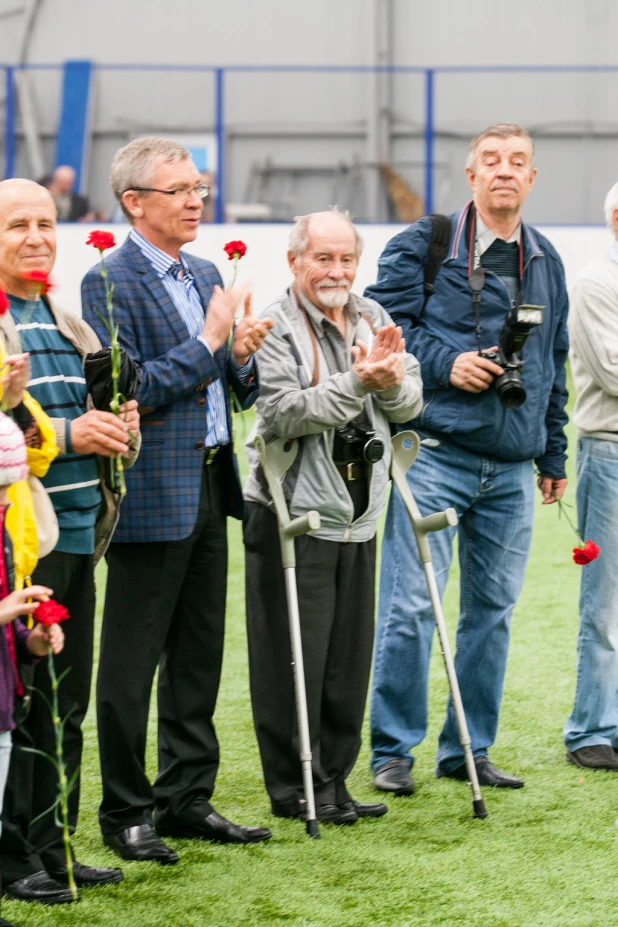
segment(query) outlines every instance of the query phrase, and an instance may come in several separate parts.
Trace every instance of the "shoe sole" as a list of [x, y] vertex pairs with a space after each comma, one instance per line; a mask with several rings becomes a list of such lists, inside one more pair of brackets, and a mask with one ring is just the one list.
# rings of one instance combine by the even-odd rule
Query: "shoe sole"
[[18, 901], [23, 901], [31, 903], [34, 902], [43, 904], [49, 906], [60, 904], [66, 904], [73, 903], [80, 900], [80, 898], [75, 899], [71, 896], [59, 899], [31, 898], [26, 898], [22, 896], [13, 894], [8, 889], [4, 891], [6, 896]]
[[382, 786], [375, 782], [373, 783], [376, 790], [399, 797], [405, 797], [413, 795], [415, 790], [414, 786], [403, 786], [394, 788]]
[[172, 839], [189, 840], [200, 840], [211, 843], [215, 843], [237, 845], [246, 845], [255, 844], [267, 841], [272, 838], [272, 834], [254, 839], [240, 841], [223, 837], [219, 837], [215, 836], [211, 837], [204, 835], [194, 834], [183, 832], [161, 831], [157, 831], [159, 836]]

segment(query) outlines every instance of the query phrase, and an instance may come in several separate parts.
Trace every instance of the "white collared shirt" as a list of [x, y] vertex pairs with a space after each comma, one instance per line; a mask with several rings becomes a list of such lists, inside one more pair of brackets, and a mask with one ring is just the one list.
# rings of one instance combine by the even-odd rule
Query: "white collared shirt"
[[[481, 255], [487, 251], [494, 241], [501, 237], [496, 233], [487, 227], [477, 211], [476, 216], [476, 233]], [[506, 239], [507, 243], [520, 242], [521, 234], [521, 223], [519, 223], [514, 231], [508, 239]]]

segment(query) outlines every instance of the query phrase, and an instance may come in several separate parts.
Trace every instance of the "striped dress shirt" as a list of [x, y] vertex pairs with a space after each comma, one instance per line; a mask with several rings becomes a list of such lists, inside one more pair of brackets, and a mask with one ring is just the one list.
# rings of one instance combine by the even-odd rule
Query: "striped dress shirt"
[[[201, 335], [204, 324], [205, 311], [194, 283], [194, 279], [181, 251], [179, 261], [162, 251], [138, 233], [135, 229], [131, 229], [130, 236], [150, 263], [160, 278], [186, 327], [191, 338], [198, 338], [213, 353], [209, 344]], [[206, 426], [205, 447], [221, 446], [230, 443], [223, 381], [217, 378], [207, 387]], [[253, 366], [253, 357], [248, 364], [238, 368], [240, 379], [244, 382], [251, 373]]]

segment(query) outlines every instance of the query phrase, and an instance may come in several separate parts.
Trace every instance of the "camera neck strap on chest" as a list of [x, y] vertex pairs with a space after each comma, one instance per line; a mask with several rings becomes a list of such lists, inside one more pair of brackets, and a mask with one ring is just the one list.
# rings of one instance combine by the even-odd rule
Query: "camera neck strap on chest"
[[[475, 319], [475, 328], [478, 350], [482, 352], [480, 311], [481, 293], [485, 284], [485, 272], [482, 265], [479, 239], [477, 233], [477, 216], [475, 207], [471, 204], [467, 223], [468, 239], [468, 277], [473, 296], [473, 304]], [[518, 247], [519, 257], [519, 275], [520, 285], [523, 278], [523, 249], [520, 242]]]
[[[314, 387], [318, 384], [319, 378], [319, 357], [318, 340], [314, 329], [312, 325], [307, 312], [303, 309], [301, 309], [305, 321], [312, 346], [313, 356], [313, 372], [310, 387]], [[361, 317], [368, 325], [374, 337], [377, 333], [373, 324], [367, 315], [363, 313]]]

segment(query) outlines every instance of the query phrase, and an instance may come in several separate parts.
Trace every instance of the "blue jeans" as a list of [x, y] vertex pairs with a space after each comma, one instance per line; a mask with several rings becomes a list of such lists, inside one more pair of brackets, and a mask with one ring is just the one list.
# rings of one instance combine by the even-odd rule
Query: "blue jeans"
[[[461, 573], [460, 608], [455, 664], [474, 754], [485, 754], [495, 740], [507, 656], [511, 615], [522, 587], [532, 533], [534, 488], [531, 461], [506, 463], [462, 449], [449, 441], [443, 441], [438, 448], [421, 447], [419, 456], [408, 472], [408, 482], [423, 516], [450, 506], [457, 510], [460, 525], [429, 536], [438, 587], [442, 597], [451, 563], [453, 539], [458, 532]], [[371, 713], [373, 772], [393, 757], [410, 759], [410, 750], [422, 741], [427, 729], [428, 676], [431, 647], [435, 623], [425, 580], [409, 518], [398, 491], [393, 487], [388, 510], [383, 546]], [[453, 707], [449, 697], [446, 720], [440, 736], [437, 763], [441, 771], [448, 772], [464, 762]]]
[[607, 745], [618, 748], [618, 584], [616, 580], [616, 566], [618, 559], [618, 442], [581, 438], [578, 442], [577, 469], [577, 503], [579, 530], [584, 540], [592, 540], [600, 546], [601, 552], [598, 559], [581, 568], [580, 593], [580, 625], [577, 649], [577, 681], [573, 711], [564, 728], [564, 740], [569, 752], [591, 745]]
[[12, 744], [12, 739], [10, 730], [0, 733], [0, 835], [2, 831], [1, 811], [2, 813], [4, 793], [7, 781]]

